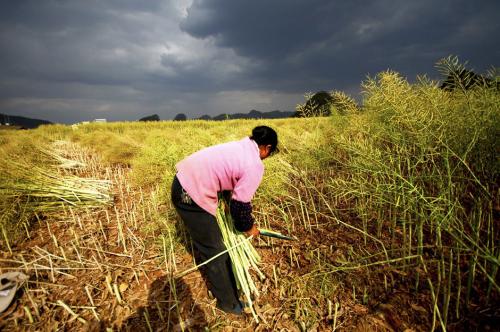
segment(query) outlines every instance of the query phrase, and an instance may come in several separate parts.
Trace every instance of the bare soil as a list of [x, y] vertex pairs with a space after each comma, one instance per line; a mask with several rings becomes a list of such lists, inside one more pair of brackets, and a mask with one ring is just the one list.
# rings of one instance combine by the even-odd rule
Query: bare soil
[[[16, 270], [26, 272], [30, 278], [26, 286], [19, 290], [14, 302], [0, 317], [0, 330], [10, 331], [17, 330], [43, 331], [52, 330], [85, 331], [163, 331], [331, 331], [335, 329], [343, 331], [428, 331], [432, 326], [431, 296], [422, 280], [418, 294], [411, 280], [415, 272], [408, 268], [397, 270], [382, 266], [331, 273], [330, 268], [352, 258], [355, 252], [373, 252], [373, 243], [365, 242], [362, 235], [324, 218], [318, 218], [306, 228], [297, 221], [290, 233], [277, 215], [268, 214], [268, 227], [296, 237], [299, 241], [289, 241], [261, 238], [253, 243], [262, 257], [262, 270], [266, 278], [258, 282], [261, 295], [254, 301], [260, 322], [256, 323], [250, 314], [240, 316], [228, 315], [217, 309], [201, 273], [196, 271], [181, 278], [172, 278], [167, 271], [167, 259], [175, 262], [174, 271], [181, 272], [194, 265], [188, 242], [174, 250], [175, 257], [166, 258], [159, 230], [147, 216], [152, 214], [148, 209], [157, 209], [158, 214], [165, 215], [168, 222], [176, 225], [177, 221], [169, 206], [153, 206], [142, 203], [153, 191], [133, 189], [128, 184], [126, 168], [99, 169], [100, 175], [113, 181], [115, 205], [98, 210], [77, 212], [68, 209], [59, 214], [34, 220], [25, 239], [12, 247], [12, 254], [8, 250], [0, 252], [0, 273]], [[450, 325], [450, 330], [498, 330], [498, 305], [462, 319]], [[257, 207], [257, 213], [265, 213]]]

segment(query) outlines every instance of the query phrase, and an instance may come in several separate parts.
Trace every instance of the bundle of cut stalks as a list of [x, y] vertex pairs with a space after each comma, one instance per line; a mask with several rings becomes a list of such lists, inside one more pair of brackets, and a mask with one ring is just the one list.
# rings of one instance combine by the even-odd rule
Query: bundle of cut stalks
[[252, 295], [258, 296], [259, 293], [250, 273], [252, 267], [262, 280], [264, 276], [257, 266], [260, 261], [260, 256], [250, 242], [251, 237], [246, 238], [245, 234], [240, 232], [235, 229], [233, 221], [228, 208], [228, 203], [220, 197], [217, 212], [217, 221], [221, 231], [225, 245], [231, 258], [232, 266], [238, 289], [243, 293], [246, 302], [254, 318], [258, 323], [258, 318], [253, 306]]
[[60, 211], [63, 204], [69, 205], [73, 207], [83, 207], [90, 208], [108, 204], [112, 201], [110, 194], [110, 182], [105, 180], [86, 179], [74, 176], [62, 176], [56, 172], [52, 173], [47, 169], [25, 164], [12, 162], [14, 168], [0, 170], [7, 176], [0, 179], [0, 198], [5, 201], [17, 202], [23, 210], [39, 212], [49, 212]]
[[[110, 181], [83, 178], [60, 173], [59, 168], [80, 168], [85, 164], [62, 157], [55, 149], [40, 149], [40, 156], [50, 157], [48, 161], [43, 157], [36, 165], [34, 162], [9, 160], [5, 159], [0, 162], [0, 209], [4, 213], [10, 213], [18, 219], [22, 216], [29, 216], [35, 214], [42, 214], [62, 211], [67, 205], [74, 209], [81, 208], [93, 208], [111, 203], [112, 199], [110, 192]], [[3, 227], [8, 223], [17, 222], [3, 217], [2, 221]]]
[[86, 164], [80, 161], [70, 159], [66, 158], [56, 151], [51, 150], [49, 149], [41, 150], [41, 152], [45, 154], [49, 157], [53, 159], [58, 163], [57, 167], [59, 168], [66, 169], [76, 169], [83, 168], [87, 166]]
[[[0, 231], [4, 241], [10, 250], [9, 242], [14, 241], [19, 237], [19, 230], [23, 228], [28, 232], [27, 223], [35, 216], [59, 213], [68, 207], [72, 209], [93, 208], [112, 203], [112, 197], [110, 193], [111, 181], [90, 179], [60, 173], [60, 165], [63, 161], [66, 167], [72, 161], [68, 159], [57, 158], [57, 154], [53, 153], [49, 154], [44, 154], [52, 157], [50, 161], [45, 160], [37, 162], [17, 161], [5, 158], [0, 160]], [[73, 166], [79, 163], [72, 162]], [[0, 155], [4, 153], [1, 149]]]

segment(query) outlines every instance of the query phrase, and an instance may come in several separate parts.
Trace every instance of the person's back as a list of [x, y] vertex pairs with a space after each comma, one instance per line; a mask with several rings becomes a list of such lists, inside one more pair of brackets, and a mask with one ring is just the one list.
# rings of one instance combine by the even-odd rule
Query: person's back
[[232, 198], [242, 202], [250, 202], [261, 181], [264, 171], [264, 166], [260, 158], [257, 144], [247, 137], [239, 141], [234, 141], [205, 148], [194, 153], [175, 165], [178, 171], [177, 176], [182, 186], [194, 201], [201, 207], [213, 215], [215, 215], [217, 207], [217, 192], [232, 191]]

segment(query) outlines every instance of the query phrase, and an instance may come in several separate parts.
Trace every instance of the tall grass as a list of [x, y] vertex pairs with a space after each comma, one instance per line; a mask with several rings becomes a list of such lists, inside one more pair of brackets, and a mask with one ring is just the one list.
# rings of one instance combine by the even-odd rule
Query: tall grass
[[[500, 94], [494, 89], [459, 90], [450, 93], [438, 89], [436, 83], [421, 78], [416, 84], [410, 84], [397, 73], [386, 72], [364, 82], [364, 116], [350, 118], [351, 125], [340, 134], [332, 137], [331, 159], [337, 165], [338, 174], [329, 180], [330, 195], [339, 197], [362, 222], [364, 233], [382, 240], [390, 237], [391, 259], [419, 257], [410, 264], [416, 291], [422, 288], [431, 294], [433, 301], [433, 329], [438, 325], [445, 329], [449, 321], [459, 319], [462, 312], [468, 308], [472, 297], [477, 304], [486, 305], [493, 291], [498, 295], [499, 287], [497, 275], [499, 263], [499, 229], [494, 216], [499, 200], [498, 182], [500, 173], [498, 150], [500, 123]], [[484, 293], [478, 289], [488, 289]]]

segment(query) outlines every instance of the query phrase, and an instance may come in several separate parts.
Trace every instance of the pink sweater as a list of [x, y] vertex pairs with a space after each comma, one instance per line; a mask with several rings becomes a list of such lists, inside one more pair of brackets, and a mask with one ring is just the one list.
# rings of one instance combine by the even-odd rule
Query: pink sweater
[[184, 189], [199, 206], [211, 214], [215, 216], [218, 202], [217, 193], [226, 190], [232, 191], [232, 199], [247, 203], [251, 201], [262, 179], [264, 171], [264, 166], [260, 158], [257, 144], [248, 137], [238, 141], [234, 141], [205, 148], [194, 153], [177, 164], [177, 178]]

